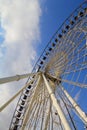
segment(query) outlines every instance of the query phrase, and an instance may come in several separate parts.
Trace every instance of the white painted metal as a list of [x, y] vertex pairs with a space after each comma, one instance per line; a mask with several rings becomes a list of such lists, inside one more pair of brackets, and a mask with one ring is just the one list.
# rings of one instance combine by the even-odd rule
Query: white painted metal
[[68, 93], [64, 88], [64, 87], [61, 86], [62, 89], [64, 93], [68, 99], [71, 103], [73, 107], [77, 113], [78, 115], [87, 126], [87, 116], [86, 115], [75, 101]]
[[32, 76], [38, 74], [36, 73], [27, 73], [29, 74], [18, 75], [10, 77], [0, 78], [0, 84], [2, 84], [14, 81], [19, 81], [21, 79], [28, 78], [26, 77]]
[[43, 73], [42, 76], [48, 91], [53, 104], [53, 105], [57, 111], [61, 120], [61, 122], [62, 122], [65, 129], [66, 130], [71, 130], [71, 129], [67, 120], [58, 102], [52, 90], [52, 89], [49, 84], [45, 76], [44, 75]]
[[44, 130], [47, 130], [48, 123], [49, 123], [50, 114], [51, 108], [50, 110], [51, 106], [50, 107], [51, 103], [49, 103], [49, 109], [48, 114], [45, 121], [45, 126]]
[[35, 90], [33, 96], [31, 100], [31, 104], [30, 102], [28, 109], [27, 107], [27, 110], [25, 114], [25, 117], [23, 122], [21, 130], [24, 130], [29, 117], [31, 108], [32, 108], [33, 101], [35, 100], [35, 95], [37, 94], [38, 88], [39, 87], [42, 80], [41, 79], [41, 75], [39, 75], [39, 76], [36, 87], [35, 86]]
[[33, 81], [31, 81], [28, 83], [22, 88], [10, 99], [3, 105], [0, 107], [0, 113], [2, 111], [14, 100], [25, 88], [29, 86], [29, 84]]

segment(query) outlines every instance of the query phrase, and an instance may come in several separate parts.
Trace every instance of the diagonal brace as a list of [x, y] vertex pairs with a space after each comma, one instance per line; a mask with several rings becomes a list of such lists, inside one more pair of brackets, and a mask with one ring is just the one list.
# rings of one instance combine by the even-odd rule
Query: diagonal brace
[[18, 81], [22, 79], [26, 78], [30, 76], [33, 76], [40, 73], [27, 73], [29, 74], [18, 75], [10, 77], [0, 78], [0, 84], [8, 83], [9, 82]]

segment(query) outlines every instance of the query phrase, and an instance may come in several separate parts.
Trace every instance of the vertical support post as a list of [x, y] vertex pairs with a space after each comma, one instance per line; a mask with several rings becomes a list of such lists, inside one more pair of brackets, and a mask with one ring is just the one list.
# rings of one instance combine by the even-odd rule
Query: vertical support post
[[71, 130], [71, 129], [67, 120], [58, 102], [49, 84], [44, 74], [42, 74], [42, 76], [48, 91], [51, 99], [53, 103], [53, 105], [57, 111], [60, 117], [62, 123], [65, 129], [66, 130]]
[[61, 85], [61, 88], [68, 99], [71, 103], [73, 107], [82, 121], [87, 125], [87, 117], [85, 113], [83, 112], [79, 106], [75, 101], [68, 93]]

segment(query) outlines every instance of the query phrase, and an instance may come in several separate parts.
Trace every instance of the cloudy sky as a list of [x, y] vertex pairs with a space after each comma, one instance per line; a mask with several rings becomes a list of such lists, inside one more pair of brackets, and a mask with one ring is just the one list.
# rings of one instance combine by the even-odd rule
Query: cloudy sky
[[[40, 25], [41, 9], [39, 0], [22, 0], [24, 1], [18, 0], [0, 0], [0, 17], [1, 21], [0, 37], [1, 37], [0, 44], [0, 77], [2, 77], [14, 75], [18, 74], [27, 73], [31, 71], [33, 62], [37, 56], [35, 48], [40, 41]], [[13, 83], [2, 85], [1, 84], [0, 95], [0, 104], [2, 104], [8, 100], [16, 91], [17, 90], [23, 85], [22, 82], [24, 81], [17, 83]], [[4, 130], [8, 129], [8, 124], [9, 124], [7, 120], [9, 119], [11, 115], [10, 111], [14, 111], [13, 110], [14, 107], [10, 106], [12, 107], [8, 107], [5, 111], [0, 114], [0, 130]], [[4, 126], [4, 122], [5, 120], [5, 124]]]
[[[0, 77], [10, 76], [13, 75], [26, 73], [31, 72], [34, 63], [40, 54], [47, 43], [50, 39], [53, 34], [62, 23], [70, 14], [82, 1], [83, 0], [77, 0], [77, 2], [74, 0], [66, 0], [66, 2], [63, 0], [60, 1], [56, 0], [45, 0], [0, 0]], [[23, 86], [26, 80], [22, 80], [24, 81], [19, 81], [17, 84], [16, 82], [2, 85], [0, 85], [0, 105], [1, 105], [7, 101], [13, 94]], [[14, 109], [15, 103], [16, 105], [17, 100], [15, 100], [12, 104], [7, 107], [1, 114], [0, 112], [0, 130], [8, 130], [9, 125]], [[65, 7], [67, 6], [68, 8]], [[5, 126], [4, 124], [5, 121]]]

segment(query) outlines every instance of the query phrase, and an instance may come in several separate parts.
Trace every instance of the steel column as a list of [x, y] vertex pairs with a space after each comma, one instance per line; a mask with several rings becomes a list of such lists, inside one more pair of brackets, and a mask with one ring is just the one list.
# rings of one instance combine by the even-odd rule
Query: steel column
[[67, 120], [58, 102], [55, 96], [55, 95], [52, 90], [44, 74], [42, 74], [42, 76], [48, 91], [53, 104], [53, 105], [57, 111], [60, 117], [62, 123], [65, 129], [66, 130], [71, 130], [71, 129]]

